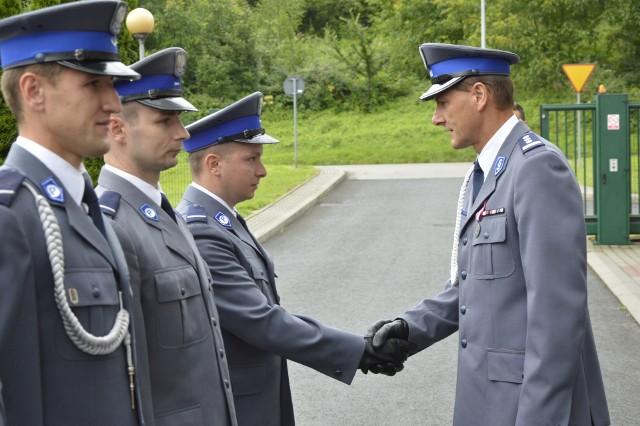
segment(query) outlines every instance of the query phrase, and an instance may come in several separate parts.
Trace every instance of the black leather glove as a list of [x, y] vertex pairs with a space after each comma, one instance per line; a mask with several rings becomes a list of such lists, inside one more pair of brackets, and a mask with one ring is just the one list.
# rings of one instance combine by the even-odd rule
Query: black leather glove
[[366, 338], [373, 338], [373, 337], [380, 328], [386, 324], [392, 322], [392, 320], [380, 320], [375, 323], [369, 328], [364, 336]]
[[407, 323], [402, 319], [397, 319], [393, 321], [384, 320], [376, 323], [368, 330], [367, 335], [370, 335], [373, 330], [372, 344], [375, 350], [384, 346], [386, 342], [392, 338], [398, 338], [407, 341], [409, 336], [409, 331]]
[[408, 356], [408, 343], [404, 340], [393, 338], [388, 339], [380, 348], [374, 348], [371, 337], [365, 337], [365, 350], [358, 367], [365, 375], [370, 371], [375, 374], [383, 374], [392, 376], [403, 369], [403, 364], [406, 360]]

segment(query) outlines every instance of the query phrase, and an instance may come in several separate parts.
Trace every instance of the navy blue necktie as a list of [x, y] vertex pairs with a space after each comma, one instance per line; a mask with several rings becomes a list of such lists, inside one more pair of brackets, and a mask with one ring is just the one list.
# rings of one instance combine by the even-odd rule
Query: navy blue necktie
[[472, 202], [474, 202], [481, 188], [484, 181], [484, 173], [479, 165], [478, 161], [474, 162], [473, 179], [473, 193]]
[[164, 193], [161, 193], [161, 208], [171, 217], [174, 222], [177, 222], [176, 218], [175, 213], [168, 199]]
[[237, 212], [236, 217], [243, 227], [252, 238], [254, 238], [253, 237], [250, 231], [244, 218], [238, 213]]
[[85, 187], [82, 202], [86, 204], [88, 208], [88, 212], [94, 224], [100, 231], [105, 237], [106, 235], [105, 227], [99, 203], [97, 196], [93, 188], [92, 182], [88, 174], [84, 173], [83, 175], [85, 182]]

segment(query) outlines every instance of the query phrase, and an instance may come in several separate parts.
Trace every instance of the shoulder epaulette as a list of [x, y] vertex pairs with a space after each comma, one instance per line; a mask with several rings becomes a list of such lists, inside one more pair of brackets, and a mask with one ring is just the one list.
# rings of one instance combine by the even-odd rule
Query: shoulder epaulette
[[112, 191], [104, 191], [99, 198], [100, 206], [103, 213], [111, 217], [115, 217], [116, 214], [119, 207], [121, 196], [119, 193]]
[[208, 223], [208, 216], [205, 208], [199, 205], [195, 204], [191, 204], [187, 206], [183, 216], [187, 224], [195, 222], [199, 222]]
[[532, 150], [536, 149], [545, 145], [541, 137], [532, 132], [529, 132], [520, 138], [518, 142], [522, 151], [525, 155]]
[[8, 207], [10, 206], [19, 187], [25, 178], [24, 175], [16, 170], [6, 167], [2, 167], [0, 170], [0, 204], [4, 205]]

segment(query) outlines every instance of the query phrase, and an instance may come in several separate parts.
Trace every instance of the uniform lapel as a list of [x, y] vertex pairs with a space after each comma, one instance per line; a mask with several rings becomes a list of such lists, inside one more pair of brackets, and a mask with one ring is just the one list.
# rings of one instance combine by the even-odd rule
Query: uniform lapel
[[[185, 200], [203, 207], [206, 211], [210, 222], [216, 222], [216, 225], [221, 226], [235, 235], [245, 243], [252, 247], [260, 256], [268, 270], [271, 281], [273, 281], [274, 273], [273, 263], [268, 255], [256, 239], [254, 239], [233, 214], [229, 212], [228, 208], [212, 197], [192, 186], [189, 186], [184, 195]], [[216, 218], [221, 212], [228, 220], [228, 226], [223, 225], [224, 218]]]
[[471, 202], [471, 195], [472, 189], [470, 183], [466, 191], [464, 204], [466, 213], [468, 212], [461, 229], [461, 233], [467, 225], [475, 220], [475, 215], [482, 207], [487, 199], [495, 192], [498, 181], [508, 166], [509, 159], [517, 145], [518, 140], [526, 133], [531, 130], [522, 122], [519, 122], [510, 133], [501, 147], [492, 165], [491, 170], [484, 170], [486, 177], [485, 181], [474, 203]]
[[141, 191], [127, 180], [115, 174], [108, 170], [103, 169], [100, 175], [99, 182], [100, 186], [112, 191], [119, 193], [122, 201], [130, 205], [142, 219], [147, 226], [153, 228], [154, 232], [161, 233], [166, 247], [173, 251], [190, 263], [195, 268], [197, 268], [194, 254], [185, 238], [182, 229], [174, 222], [170, 216]]
[[257, 251], [260, 252], [254, 240], [244, 228], [235, 216], [230, 212], [228, 208], [209, 195], [189, 185], [184, 196], [186, 200], [202, 206], [206, 211], [210, 221], [214, 222], [228, 231], [231, 232], [244, 242], [252, 247]]
[[100, 232], [86, 212], [72, 200], [67, 191], [57, 177], [41, 162], [37, 158], [20, 146], [13, 145], [6, 161], [6, 165], [12, 165], [26, 175], [28, 170], [28, 178], [42, 194], [42, 188], [39, 183], [51, 176], [64, 193], [63, 201], [59, 202], [47, 198], [54, 211], [57, 209], [63, 210], [71, 227], [85, 240], [94, 247], [116, 268], [115, 262], [111, 248], [105, 236]]

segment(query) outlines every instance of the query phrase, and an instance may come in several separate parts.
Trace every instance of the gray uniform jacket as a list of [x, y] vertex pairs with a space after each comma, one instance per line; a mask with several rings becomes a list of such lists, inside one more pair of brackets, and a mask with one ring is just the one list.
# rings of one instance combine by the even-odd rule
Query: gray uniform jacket
[[109, 218], [123, 248], [129, 269], [134, 296], [139, 334], [147, 338], [139, 340], [138, 351], [146, 355], [148, 362], [146, 377], [150, 377], [151, 391], [144, 400], [147, 407], [152, 406], [156, 426], [211, 425], [219, 426], [236, 424], [229, 372], [209, 273], [183, 220], [178, 216], [177, 223], [145, 194], [124, 178], [104, 168], [100, 174], [97, 190], [103, 210]]
[[[42, 227], [32, 194], [23, 186], [16, 186], [16, 191], [8, 205], [0, 204], [0, 370], [8, 425], [138, 425], [136, 413], [132, 410], [124, 345], [109, 355], [92, 356], [77, 349], [66, 334], [54, 297], [53, 277]], [[131, 295], [125, 261], [113, 230], [105, 223], [108, 240], [100, 233], [84, 210], [72, 200], [58, 180], [62, 201], [49, 201], [59, 223], [64, 249], [64, 282], [70, 307], [87, 331], [97, 336], [106, 335], [113, 325], [119, 308], [118, 290], [122, 292], [125, 307], [130, 313]], [[19, 171], [36, 188], [42, 192], [40, 182], [56, 178], [48, 168], [22, 147], [13, 144], [4, 167]]]
[[[609, 425], [609, 418], [604, 389], [587, 307], [586, 268], [586, 237], [581, 193], [566, 159], [556, 147], [532, 133], [524, 123], [519, 122], [503, 144], [475, 202], [470, 202], [471, 182], [467, 190], [459, 240], [458, 274], [459, 286], [453, 286], [448, 282], [444, 291], [433, 299], [428, 299], [401, 316], [409, 325], [409, 340], [422, 349], [459, 330], [458, 376], [454, 419], [454, 425], [512, 426], [517, 425]], [[476, 215], [483, 207], [486, 214], [476, 226]]]
[[245, 229], [231, 212], [216, 199], [189, 185], [177, 210], [184, 216], [204, 259], [209, 265], [214, 282], [215, 294], [227, 351], [239, 424], [244, 426], [293, 425], [294, 419], [286, 359], [300, 363], [347, 384], [351, 383], [364, 350], [364, 337], [326, 326], [309, 317], [290, 314], [280, 306], [275, 284], [274, 264], [262, 247]]

